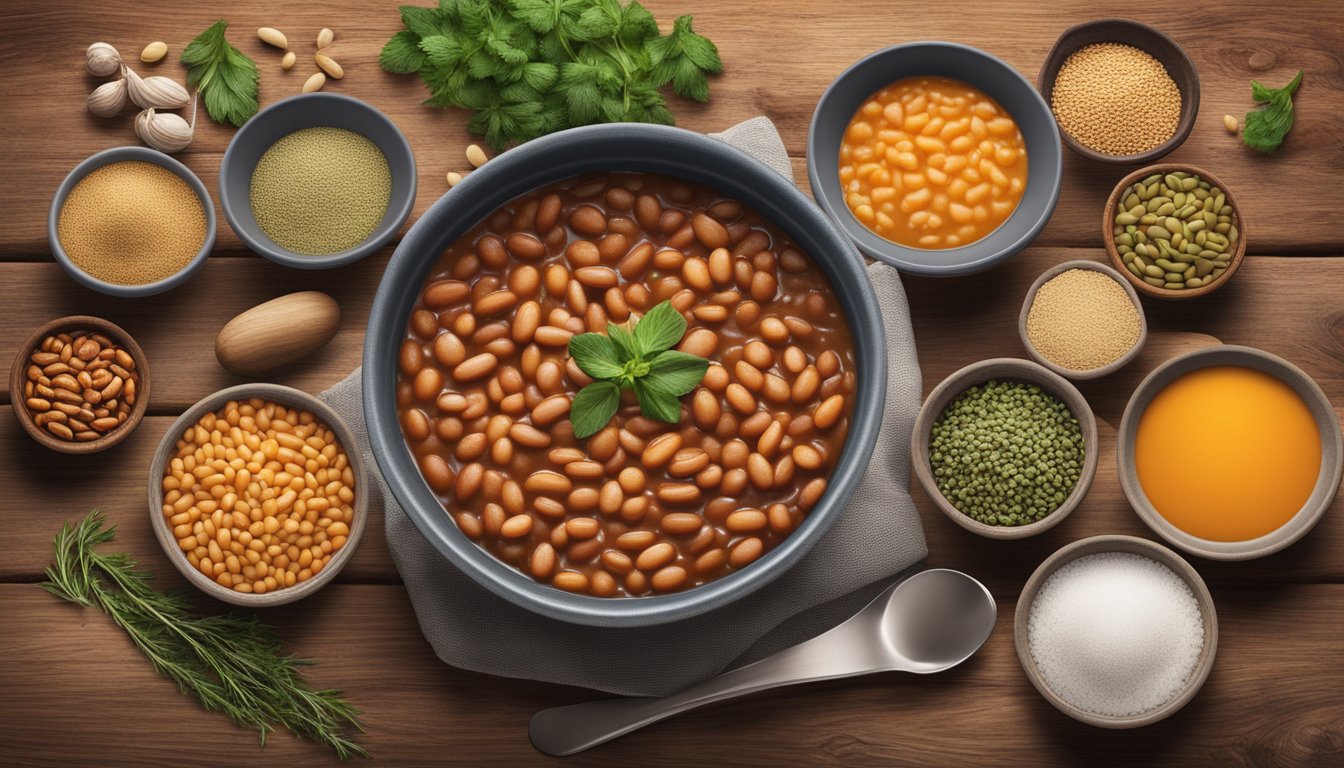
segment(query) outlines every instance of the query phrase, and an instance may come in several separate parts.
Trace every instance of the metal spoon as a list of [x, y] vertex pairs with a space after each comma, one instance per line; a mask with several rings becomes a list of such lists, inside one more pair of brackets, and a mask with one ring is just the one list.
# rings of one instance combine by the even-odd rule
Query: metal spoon
[[667, 697], [631, 697], [600, 700], [544, 710], [532, 717], [528, 733], [534, 746], [543, 753], [559, 756], [580, 752], [663, 719], [706, 704], [782, 686], [889, 671], [929, 674], [952, 668], [972, 656], [990, 636], [998, 613], [991, 593], [973, 577], [950, 569], [925, 570], [885, 590], [846, 622], [810, 640], [743, 667], [725, 673]]

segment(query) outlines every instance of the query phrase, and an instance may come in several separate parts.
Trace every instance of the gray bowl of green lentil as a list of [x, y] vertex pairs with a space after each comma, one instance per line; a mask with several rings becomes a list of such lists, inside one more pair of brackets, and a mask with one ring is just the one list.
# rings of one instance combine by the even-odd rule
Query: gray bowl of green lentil
[[[930, 392], [917, 416], [912, 437], [912, 464], [921, 486], [937, 507], [953, 522], [971, 532], [993, 539], [1020, 539], [1036, 535], [1057, 525], [1077, 507], [1089, 490], [1098, 464], [1098, 439], [1095, 417], [1084, 396], [1068, 381], [1035, 362], [1013, 358], [995, 358], [972, 363], [947, 377]], [[1072, 490], [1057, 508], [1040, 519], [1024, 525], [992, 525], [978, 521], [960, 510], [941, 491], [931, 463], [930, 438], [935, 423], [953, 401], [969, 388], [992, 380], [1022, 382], [1036, 385], [1063, 403], [1077, 420], [1083, 440], [1083, 464]]]
[[[404, 135], [389, 118], [366, 102], [335, 93], [310, 93], [284, 99], [259, 112], [236, 133], [224, 155], [220, 169], [219, 188], [221, 204], [230, 226], [249, 249], [276, 263], [299, 269], [326, 269], [347, 265], [368, 256], [394, 238], [408, 217], [416, 197], [417, 172], [413, 153]], [[390, 174], [390, 187], [385, 211], [369, 233], [352, 246], [328, 253], [306, 254], [277, 243], [259, 223], [253, 208], [252, 183], [255, 170], [265, 153], [284, 138], [308, 128], [335, 128], [355, 133], [371, 142], [382, 154]], [[333, 211], [333, 215], [313, 220], [324, 229], [345, 220]], [[370, 186], [360, 183], [357, 192]]]
[[[60, 184], [54, 196], [48, 217], [48, 242], [55, 259], [79, 284], [104, 294], [126, 298], [138, 298], [165, 292], [185, 282], [195, 270], [203, 264], [212, 249], [216, 235], [216, 221], [214, 205], [206, 187], [196, 175], [182, 163], [159, 151], [137, 146], [124, 146], [103, 150], [89, 157], [76, 166]], [[71, 191], [89, 175], [107, 166], [125, 162], [144, 162], [166, 169], [184, 181], [200, 202], [204, 216], [204, 237], [198, 251], [178, 269], [165, 277], [147, 283], [133, 284], [114, 283], [97, 277], [78, 265], [63, 245], [59, 235], [61, 212]]]

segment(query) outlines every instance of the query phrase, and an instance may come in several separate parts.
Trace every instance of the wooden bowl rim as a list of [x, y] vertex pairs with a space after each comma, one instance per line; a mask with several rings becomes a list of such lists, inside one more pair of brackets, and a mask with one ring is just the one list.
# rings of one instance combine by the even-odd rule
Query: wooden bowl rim
[[[1295, 543], [1312, 530], [1332, 504], [1344, 473], [1344, 436], [1330, 400], [1316, 382], [1302, 370], [1285, 359], [1255, 348], [1233, 345], [1216, 345], [1178, 355], [1159, 366], [1140, 382], [1127, 403], [1117, 435], [1116, 461], [1121, 487], [1133, 510], [1153, 532], [1170, 544], [1190, 554], [1212, 560], [1237, 561], [1260, 558], [1282, 550]], [[1158, 512], [1148, 500], [1139, 483], [1133, 455], [1138, 422], [1155, 396], [1181, 375], [1213, 365], [1238, 365], [1267, 373], [1291, 387], [1311, 411], [1322, 441], [1321, 469], [1313, 494], [1296, 514], [1276, 530], [1257, 538], [1239, 542], [1217, 542], [1194, 536], [1176, 527]], [[1329, 460], [1331, 452], [1335, 455], [1333, 464]]]
[[[53, 319], [42, 324], [29, 335], [19, 347], [11, 368], [10, 385], [12, 411], [25, 432], [38, 443], [57, 452], [72, 455], [85, 455], [103, 451], [121, 442], [140, 424], [147, 412], [150, 399], [151, 376], [147, 357], [141, 347], [125, 329], [105, 319], [89, 315], [71, 315]], [[97, 440], [82, 443], [61, 440], [39, 428], [21, 395], [29, 355], [46, 336], [79, 329], [94, 330], [108, 336], [129, 353], [135, 362], [139, 377], [137, 402], [124, 423]]]
[[[1183, 47], [1170, 36], [1155, 27], [1135, 20], [1116, 17], [1090, 20], [1069, 27], [1060, 34], [1047, 53], [1038, 73], [1037, 88], [1053, 112], [1052, 92], [1059, 70], [1068, 56], [1083, 47], [1065, 45], [1073, 38], [1092, 28], [1109, 25], [1129, 28], [1129, 36], [1117, 36], [1111, 41], [1135, 47], [1160, 60], [1150, 47], [1151, 43], [1171, 47], [1180, 72], [1167, 71], [1179, 89], [1182, 97], [1181, 112], [1176, 130], [1171, 138], [1154, 148], [1130, 155], [1113, 155], [1100, 152], [1082, 144], [1061, 127], [1058, 132], [1064, 144], [1080, 156], [1109, 165], [1132, 165], [1153, 162], [1175, 150], [1188, 138], [1196, 121], [1200, 100], [1200, 82], [1197, 69]], [[1185, 77], [1190, 81], [1187, 87], [1182, 87]]]
[[[1019, 662], [1030, 682], [1043, 697], [1059, 710], [1079, 721], [1098, 727], [1112, 729], [1127, 729], [1145, 726], [1167, 718], [1187, 704], [1202, 688], [1213, 667], [1218, 645], [1218, 622], [1215, 604], [1205, 582], [1194, 567], [1173, 550], [1147, 539], [1126, 535], [1108, 534], [1081, 539], [1066, 545], [1048, 556], [1028, 578], [1019, 596], [1014, 613], [1014, 643]], [[1064, 564], [1088, 555], [1113, 552], [1130, 553], [1147, 557], [1169, 568], [1185, 581], [1199, 605], [1204, 628], [1204, 642], [1192, 674], [1181, 693], [1156, 709], [1136, 715], [1119, 717], [1099, 714], [1077, 707], [1054, 692], [1044, 680], [1030, 651], [1029, 638], [1030, 608], [1044, 582]]]
[[[147, 481], [149, 513], [156, 537], [168, 558], [182, 575], [201, 591], [224, 602], [246, 607], [272, 607], [297, 601], [315, 592], [333, 579], [351, 559], [361, 540], [369, 512], [370, 480], [362, 450], [352, 431], [333, 408], [313, 395], [291, 387], [268, 383], [247, 383], [219, 390], [200, 399], [175, 420], [162, 438], [151, 462]], [[346, 543], [319, 573], [293, 586], [261, 594], [236, 592], [207, 578], [186, 559], [162, 512], [162, 484], [163, 471], [179, 437], [187, 427], [193, 425], [207, 412], [213, 412], [231, 400], [245, 400], [251, 398], [261, 398], [308, 410], [333, 430], [346, 453], [356, 484], [353, 517]]]
[[[1097, 468], [1099, 444], [1095, 415], [1081, 392], [1069, 381], [1035, 362], [1018, 358], [991, 358], [970, 364], [948, 376], [931, 391], [918, 412], [912, 436], [912, 464], [917, 478], [928, 496], [949, 519], [969, 531], [991, 539], [1007, 540], [1027, 538], [1043, 532], [1062, 522], [1081, 502], [1090, 489]], [[1065, 403], [1079, 423], [1084, 442], [1085, 457], [1079, 478], [1070, 494], [1058, 508], [1040, 520], [1021, 526], [993, 526], [976, 521], [955, 507], [940, 491], [931, 470], [929, 455], [929, 436], [933, 424], [950, 402], [969, 387], [991, 379], [1018, 380], [1038, 385]]]
[[[1087, 380], [1099, 378], [1113, 373], [1131, 362], [1141, 351], [1146, 344], [1148, 329], [1145, 313], [1138, 295], [1130, 283], [1111, 267], [1099, 262], [1083, 259], [1065, 261], [1046, 270], [1036, 279], [1027, 291], [1019, 316], [1018, 327], [1020, 339], [1031, 358], [1056, 374], [1072, 380]], [[1082, 371], [1066, 368], [1055, 363], [1039, 352], [1030, 339], [1027, 327], [1028, 315], [1040, 288], [1056, 276], [1074, 269], [1087, 269], [1107, 275], [1120, 285], [1137, 311], [1140, 327], [1139, 337], [1132, 348], [1119, 358], [1103, 366]]]
[[[1233, 192], [1216, 176], [1201, 167], [1186, 163], [1169, 163], [1154, 164], [1135, 170], [1120, 180], [1113, 189], [1103, 211], [1102, 230], [1105, 247], [1114, 268], [1126, 278], [1141, 294], [1165, 300], [1186, 300], [1201, 297], [1213, 292], [1228, 282], [1241, 265], [1247, 250], [1247, 234], [1245, 218]], [[1173, 171], [1182, 171], [1195, 174], [1224, 192], [1227, 204], [1231, 206], [1239, 236], [1232, 258], [1224, 274], [1213, 281], [1193, 289], [1175, 290], [1155, 287], [1134, 276], [1127, 268], [1116, 247], [1113, 229], [1115, 210], [1120, 194], [1137, 180], [1155, 173], [1167, 174]]]

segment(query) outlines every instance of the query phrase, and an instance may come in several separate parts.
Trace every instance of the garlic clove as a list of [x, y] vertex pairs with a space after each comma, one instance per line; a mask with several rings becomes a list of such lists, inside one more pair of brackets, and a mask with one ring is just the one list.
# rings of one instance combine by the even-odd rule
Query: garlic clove
[[174, 109], [186, 106], [190, 100], [190, 96], [185, 87], [170, 78], [162, 76], [154, 76], [142, 78], [127, 66], [126, 76], [129, 98], [138, 106], [143, 108], [166, 109]]
[[86, 69], [90, 74], [101, 77], [109, 77], [117, 74], [122, 64], [122, 60], [117, 50], [112, 46], [104, 42], [95, 42], [89, 46], [86, 52]]
[[89, 112], [96, 116], [105, 118], [112, 117], [120, 113], [127, 103], [127, 84], [124, 78], [102, 84], [91, 93], [86, 101]]
[[182, 116], [170, 113], [157, 113], [154, 108], [149, 108], [138, 114], [135, 120], [135, 132], [148, 146], [166, 153], [174, 153], [183, 149], [191, 143], [193, 136], [193, 129]]

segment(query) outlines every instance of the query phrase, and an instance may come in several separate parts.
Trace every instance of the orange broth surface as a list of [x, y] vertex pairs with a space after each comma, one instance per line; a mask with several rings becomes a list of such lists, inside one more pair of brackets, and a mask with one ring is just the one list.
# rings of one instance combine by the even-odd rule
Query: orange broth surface
[[1267, 373], [1239, 366], [1215, 366], [1190, 372], [1173, 381], [1154, 398], [1140, 419], [1135, 446], [1136, 469], [1142, 489], [1158, 513], [1183, 531], [1206, 540], [1227, 542], [1251, 540], [1275, 531], [1295, 515], [1310, 497], [1319, 476], [1322, 457], [1320, 433], [1307, 405], [1287, 384]]
[[995, 230], [1015, 212], [1026, 188], [1028, 167], [1025, 140], [1011, 115], [986, 94], [965, 83], [942, 77], [919, 76], [900, 80], [870, 97], [852, 117], [842, 141], [839, 160], [839, 176], [848, 208], [863, 225], [876, 234], [901, 246], [935, 250], [971, 245]]

